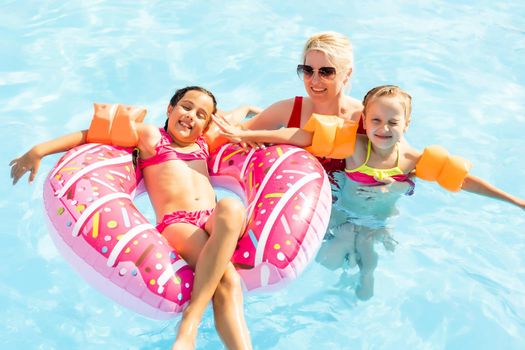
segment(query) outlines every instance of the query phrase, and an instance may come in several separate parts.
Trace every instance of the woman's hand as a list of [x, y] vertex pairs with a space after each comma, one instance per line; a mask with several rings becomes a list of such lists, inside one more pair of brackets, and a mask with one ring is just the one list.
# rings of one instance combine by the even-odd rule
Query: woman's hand
[[212, 115], [213, 120], [220, 129], [220, 134], [235, 143], [239, 143], [244, 149], [251, 147], [257, 149], [262, 148], [266, 147], [262, 144], [257, 143], [250, 140], [248, 138], [249, 131], [245, 130], [238, 126], [232, 125], [224, 116], [216, 115]]
[[240, 127], [233, 125], [226, 120], [224, 116], [216, 115], [212, 115], [213, 120], [220, 129], [220, 134], [233, 142], [238, 143], [243, 142], [243, 138], [244, 132]]
[[13, 160], [8, 164], [11, 166], [11, 177], [13, 181], [14, 186], [18, 181], [25, 173], [29, 171], [30, 173], [28, 181], [29, 183], [33, 182], [40, 166], [40, 162], [42, 157], [38, 154], [37, 150], [33, 146], [33, 148], [20, 157]]

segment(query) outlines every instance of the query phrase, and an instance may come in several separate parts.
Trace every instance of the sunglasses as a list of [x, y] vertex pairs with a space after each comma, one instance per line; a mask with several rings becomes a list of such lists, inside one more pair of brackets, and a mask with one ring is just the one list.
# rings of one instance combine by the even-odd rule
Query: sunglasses
[[[313, 75], [316, 70], [312, 67], [308, 65], [303, 65], [301, 64], [297, 66], [297, 73], [300, 78], [304, 80], [305, 79], [310, 79], [314, 76]], [[317, 70], [318, 74], [321, 79], [329, 80], [333, 80], [335, 78], [336, 72], [336, 68], [334, 67], [322, 67], [318, 69]]]

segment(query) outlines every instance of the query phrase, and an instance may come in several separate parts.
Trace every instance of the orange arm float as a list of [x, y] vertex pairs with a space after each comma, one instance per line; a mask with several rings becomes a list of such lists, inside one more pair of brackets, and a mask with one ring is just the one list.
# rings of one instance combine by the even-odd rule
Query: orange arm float
[[229, 140], [225, 137], [221, 135], [220, 134], [220, 129], [215, 122], [210, 122], [210, 125], [208, 129], [204, 134], [203, 136], [208, 146], [210, 153], [212, 152], [224, 144], [229, 142]]
[[312, 145], [304, 148], [309, 152], [317, 156], [339, 159], [343, 159], [353, 154], [354, 150], [358, 123], [351, 121], [346, 121], [340, 117], [315, 114], [312, 115], [304, 127], [303, 130], [313, 133], [312, 141]]
[[147, 110], [143, 108], [136, 107], [117, 104], [100, 104], [94, 103], [95, 112], [87, 135], [87, 142], [94, 142], [126, 147], [132, 147], [138, 145], [138, 135], [136, 129], [136, 123], [141, 123], [146, 116]]
[[416, 176], [424, 180], [431, 181], [437, 181], [439, 185], [448, 190], [455, 192], [460, 191], [464, 180], [472, 166], [470, 162], [458, 156], [450, 156], [446, 150], [440, 146], [434, 145], [425, 148], [416, 166]]

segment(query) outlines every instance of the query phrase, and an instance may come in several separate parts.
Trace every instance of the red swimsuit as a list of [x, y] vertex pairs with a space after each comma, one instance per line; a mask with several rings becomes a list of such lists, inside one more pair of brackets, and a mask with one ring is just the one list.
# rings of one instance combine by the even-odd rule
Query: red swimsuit
[[[334, 183], [333, 173], [337, 171], [344, 171], [345, 167], [345, 159], [336, 159], [321, 157], [317, 157], [317, 158], [324, 168], [329, 176], [332, 183]], [[293, 108], [287, 127], [292, 128], [300, 128], [300, 124], [302, 107], [303, 96], [296, 96], [294, 102]], [[358, 133], [365, 134], [361, 119], [359, 125]]]

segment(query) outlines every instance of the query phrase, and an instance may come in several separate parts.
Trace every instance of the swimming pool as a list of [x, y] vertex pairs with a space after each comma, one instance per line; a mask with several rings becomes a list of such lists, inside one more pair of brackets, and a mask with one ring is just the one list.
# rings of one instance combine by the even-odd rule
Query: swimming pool
[[[3, 166], [31, 145], [57, 135], [86, 127], [95, 101], [147, 105], [149, 122], [163, 124], [165, 104], [176, 87], [197, 83], [213, 90], [223, 109], [232, 108], [243, 102], [263, 105], [304, 92], [294, 72], [306, 36], [328, 28], [349, 35], [355, 47], [356, 64], [351, 95], [359, 99], [372, 86], [387, 83], [399, 84], [412, 94], [414, 109], [408, 139], [417, 148], [436, 142], [474, 162], [473, 173], [521, 197], [525, 197], [525, 142], [523, 136], [525, 129], [525, 5], [518, 2], [424, 1], [414, 5], [407, 1], [344, 2], [313, 2], [307, 7], [300, 1], [262, 3], [238, 0], [234, 2], [163, 2], [117, 5], [108, 1], [64, 2], [4, 2], [0, 5], [1, 57], [0, 76], [0, 140]], [[398, 244], [393, 254], [376, 245], [379, 257], [373, 298], [363, 303], [355, 297], [357, 269], [329, 270], [314, 261], [300, 278], [281, 291], [271, 294], [246, 295], [247, 320], [256, 349], [510, 349], [525, 348], [525, 212], [496, 201], [464, 193], [450, 194], [429, 183], [418, 182], [414, 196], [400, 199], [398, 206], [399, 216], [392, 217], [393, 235]], [[47, 233], [41, 200], [44, 177], [58, 157], [45, 159], [35, 184], [10, 187], [7, 166], [0, 174], [5, 190], [0, 202], [2, 226], [0, 251], [5, 260], [0, 269], [0, 342], [2, 349], [167, 349], [172, 342], [176, 321], [151, 321], [117, 306], [87, 285], [57, 253]], [[200, 349], [221, 349], [209, 309], [199, 333], [198, 344]]]

